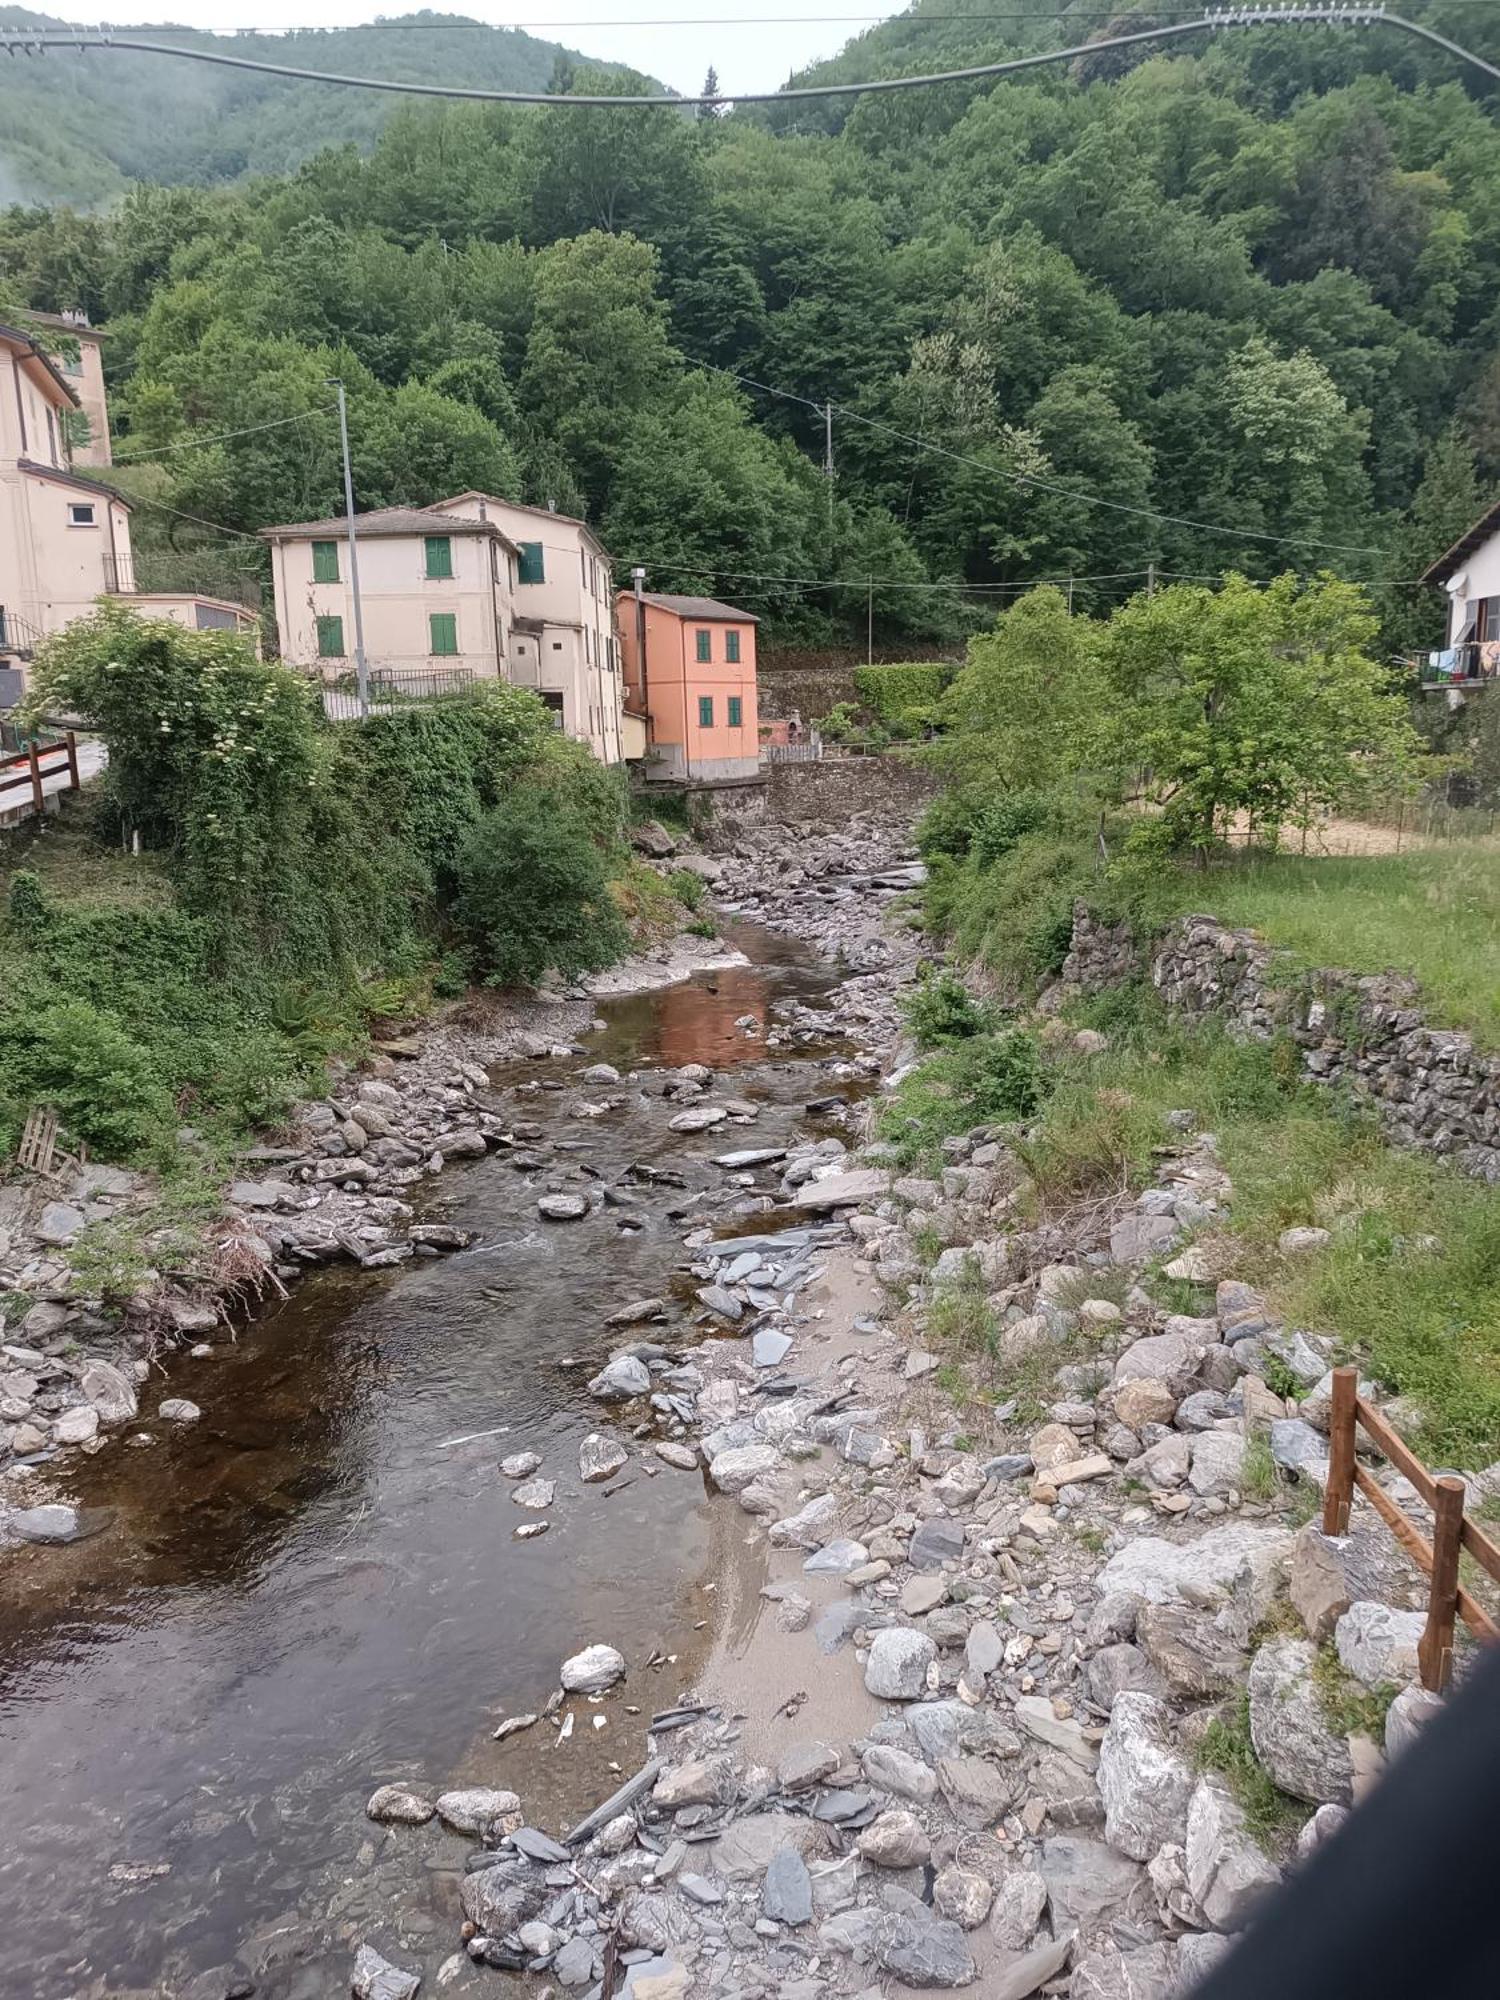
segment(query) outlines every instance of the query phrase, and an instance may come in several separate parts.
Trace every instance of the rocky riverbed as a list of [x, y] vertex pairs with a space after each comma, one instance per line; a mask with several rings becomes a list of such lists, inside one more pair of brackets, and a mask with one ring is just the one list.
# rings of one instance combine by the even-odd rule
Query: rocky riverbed
[[[297, 1190], [330, 1187], [372, 1228], [404, 1254], [393, 1302], [423, 1280], [452, 1300], [523, 1269], [539, 1309], [528, 1322], [571, 1401], [560, 1426], [545, 1395], [474, 1393], [443, 1407], [481, 1533], [422, 1545], [439, 1583], [414, 1648], [341, 1611], [343, 1676], [379, 1721], [362, 1729], [365, 1787], [349, 1753], [316, 1780], [342, 1803], [316, 1823], [329, 1854], [275, 1906], [257, 1886], [251, 1921], [219, 1907], [192, 1979], [164, 1979], [148, 1938], [116, 1952], [91, 1932], [81, 1977], [36, 1992], [117, 1992], [120, 1973], [172, 2000], [309, 2000], [349, 1980], [362, 2000], [408, 2000], [423, 1992], [825, 1998], [936, 1988], [1154, 2000], [1186, 1992], [1287, 1869], [1328, 1835], [1432, 1706], [1413, 1685], [1421, 1590], [1373, 1516], [1333, 1544], [1308, 1523], [1326, 1460], [1329, 1352], [1314, 1334], [1289, 1329], [1193, 1239], [1219, 1231], [1233, 1196], [1212, 1139], [1186, 1116], [1149, 1189], [1037, 1222], [1013, 1133], [981, 1128], [949, 1142], [937, 1176], [902, 1176], [862, 1129], [862, 1106], [905, 1059], [897, 1005], [918, 953], [900, 906], [917, 875], [902, 829], [855, 825], [831, 839], [766, 828], [708, 870], [724, 911], [840, 957], [847, 976], [752, 1001], [754, 970], [700, 978], [642, 1035], [626, 1021], [466, 1075], [467, 1053], [434, 1078], [424, 1141], [473, 1130], [476, 1184], [506, 1174], [515, 1236], [479, 1220], [472, 1246], [450, 1251], [477, 1218], [381, 1215], [367, 1204], [407, 1197], [317, 1165], [363, 1159], [384, 1138], [358, 1116], [371, 1076], [355, 1081], [308, 1146], [255, 1226], [283, 1267], [314, 1224]], [[983, 1298], [998, 1328], [999, 1390], [966, 1395], [928, 1321], [953, 1285]], [[1277, 1828], [1252, 1827], [1221, 1773], [1223, 1740], [1245, 1735], [1284, 1798]], [[452, 1705], [455, 1673], [491, 1711], [483, 1732], [415, 1730], [389, 1703]], [[339, 1489], [351, 1560], [403, 1533], [374, 1480], [368, 1502]], [[342, 1723], [349, 1691], [299, 1660], [285, 1697], [305, 1735], [321, 1698]], [[295, 1847], [296, 1785], [289, 1773], [263, 1837]], [[81, 1561], [89, 1545], [29, 1557]], [[496, 1672], [496, 1644], [526, 1672]]]

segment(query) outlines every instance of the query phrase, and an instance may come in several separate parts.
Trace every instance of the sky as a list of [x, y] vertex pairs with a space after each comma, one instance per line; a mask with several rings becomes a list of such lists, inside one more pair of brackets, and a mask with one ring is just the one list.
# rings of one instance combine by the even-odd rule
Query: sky
[[[697, 93], [711, 64], [725, 90], [775, 90], [793, 70], [837, 52], [847, 40], [902, 8], [872, 0], [716, 0], [640, 0], [510, 0], [506, 3], [427, 0], [433, 10], [520, 27], [601, 58], [627, 63], [683, 92]], [[384, 6], [350, 0], [199, 0], [172, 0], [155, 18], [207, 29], [348, 26], [418, 10], [391, 0]], [[732, 18], [737, 12], [759, 18], [743, 25]]]

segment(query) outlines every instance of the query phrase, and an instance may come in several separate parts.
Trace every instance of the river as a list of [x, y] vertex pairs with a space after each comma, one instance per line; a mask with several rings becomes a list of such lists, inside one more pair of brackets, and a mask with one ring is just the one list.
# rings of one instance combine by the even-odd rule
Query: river
[[[605, 1795], [637, 1758], [647, 1714], [689, 1686], [716, 1617], [716, 1540], [735, 1532], [696, 1474], [632, 1465], [629, 1483], [611, 1493], [578, 1480], [579, 1438], [611, 1423], [563, 1360], [604, 1356], [603, 1315], [624, 1300], [666, 1290], [688, 1228], [725, 1212], [733, 1192], [707, 1155], [809, 1131], [804, 1103], [831, 1088], [809, 1049], [769, 1050], [734, 1024], [788, 994], [815, 1000], [838, 976], [799, 944], [741, 925], [732, 934], [753, 964], [604, 1006], [587, 1057], [494, 1073], [499, 1085], [546, 1077], [566, 1086], [519, 1094], [515, 1109], [609, 1176], [629, 1160], [672, 1160], [690, 1188], [644, 1188], [637, 1229], [608, 1207], [573, 1225], [538, 1222], [533, 1191], [501, 1153], [445, 1175], [425, 1199], [426, 1212], [479, 1232], [473, 1250], [388, 1273], [318, 1276], [207, 1359], [174, 1359], [167, 1392], [202, 1404], [202, 1423], [134, 1450], [120, 1438], [64, 1476], [94, 1533], [70, 1548], [9, 1551], [0, 1570], [0, 1759], [6, 1807], [0, 1845], [0, 1993], [30, 2000], [158, 1995], [177, 2000], [314, 2000], [346, 1991], [353, 1941], [394, 1938], [431, 1973], [456, 1946], [458, 1881], [469, 1842], [432, 1828], [396, 1835], [370, 1826], [362, 1804], [379, 1782], [502, 1784], [517, 1790], [532, 1821], [552, 1830]], [[618, 1645], [635, 1664], [657, 1649], [670, 1657], [639, 1693], [640, 1714], [558, 1744], [546, 1722], [499, 1745], [491, 1735], [502, 1716], [541, 1708], [564, 1656], [595, 1640]], [[598, 1060], [641, 1069], [697, 1061], [736, 1072], [734, 1090], [762, 1105], [755, 1123], [689, 1138], [665, 1130], [675, 1106], [621, 1087], [621, 1107], [593, 1121], [576, 1115], [578, 1070]], [[559, 1488], [547, 1535], [521, 1543], [500, 1456], [536, 1450]], [[684, 1219], [669, 1212], [708, 1189]]]

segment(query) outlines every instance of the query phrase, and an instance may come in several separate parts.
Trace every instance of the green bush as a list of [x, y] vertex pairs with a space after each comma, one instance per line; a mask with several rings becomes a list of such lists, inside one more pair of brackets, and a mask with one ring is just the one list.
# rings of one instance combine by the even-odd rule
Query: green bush
[[559, 792], [541, 783], [520, 784], [472, 829], [458, 856], [454, 915], [469, 944], [476, 973], [489, 985], [507, 986], [534, 981], [550, 970], [570, 977], [604, 967], [623, 954], [629, 943], [627, 927], [610, 892], [605, 853], [588, 835]]
[[985, 1012], [973, 1001], [960, 978], [945, 970], [930, 974], [919, 983], [903, 1004], [902, 1013], [920, 1048], [927, 1050], [980, 1034], [988, 1024]]
[[904, 663], [857, 668], [854, 674], [854, 683], [860, 702], [875, 715], [888, 723], [912, 708], [935, 709], [946, 683], [948, 670], [942, 662], [928, 663]]
[[142, 1044], [86, 1001], [66, 998], [39, 1009], [9, 1010], [0, 1019], [0, 1100], [9, 1106], [5, 1121], [14, 1127], [33, 1104], [54, 1107], [67, 1134], [113, 1159], [138, 1160], [159, 1152], [169, 1139], [175, 1120], [175, 1105]]
[[690, 869], [678, 869], [671, 872], [667, 879], [669, 889], [678, 902], [691, 913], [700, 910], [705, 900], [707, 891], [704, 879]]
[[1043, 828], [1051, 822], [1053, 814], [1052, 802], [1042, 792], [1028, 790], [1009, 793], [996, 798], [982, 808], [975, 819], [970, 849], [981, 866], [992, 866], [1011, 854], [1022, 838]]
[[907, 1076], [877, 1116], [877, 1136], [895, 1145], [902, 1166], [938, 1165], [944, 1138], [965, 1134], [977, 1126], [1023, 1120], [1035, 1114], [1050, 1085], [1035, 1036], [1020, 1028], [958, 1041], [936, 1051]]

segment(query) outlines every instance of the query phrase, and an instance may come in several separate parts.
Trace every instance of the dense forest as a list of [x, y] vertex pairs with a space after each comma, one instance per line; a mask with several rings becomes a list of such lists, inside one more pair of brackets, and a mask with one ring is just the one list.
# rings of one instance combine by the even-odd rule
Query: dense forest
[[[856, 630], [896, 644], [969, 630], [1032, 580], [1071, 577], [1076, 607], [1102, 611], [1159, 577], [1335, 571], [1376, 585], [1387, 651], [1429, 640], [1435, 603], [1406, 582], [1472, 518], [1500, 473], [1500, 124], [1482, 76], [1390, 32], [1281, 27], [1092, 57], [1009, 81], [699, 117], [685, 111], [406, 107], [387, 114], [372, 142], [331, 145], [289, 172], [218, 187], [138, 185], [106, 212], [13, 208], [0, 217], [0, 281], [19, 305], [83, 307], [106, 328], [122, 480], [141, 498], [136, 538], [184, 564], [254, 567], [253, 530], [335, 505], [339, 470], [327, 378], [346, 381], [360, 504], [421, 503], [472, 486], [588, 513], [622, 563], [645, 562], [655, 585], [736, 597], [800, 638]], [[1078, 40], [1104, 20], [1010, 0], [1003, 21], [956, 17], [950, 0], [931, 1], [855, 42], [819, 76], [886, 75]], [[1465, 0], [1409, 10], [1494, 57], [1500, 29]], [[574, 88], [624, 88], [621, 77], [577, 69]], [[833, 403], [834, 480], [824, 478], [825, 402]]]

